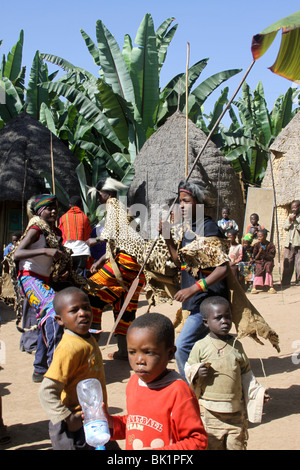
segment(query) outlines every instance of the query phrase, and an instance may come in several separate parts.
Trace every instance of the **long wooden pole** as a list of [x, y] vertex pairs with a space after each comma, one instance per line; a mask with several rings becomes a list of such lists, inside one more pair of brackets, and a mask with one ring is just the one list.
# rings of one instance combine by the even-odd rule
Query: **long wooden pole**
[[[229, 108], [231, 104], [251, 70], [255, 62], [254, 59], [249, 66], [238, 86], [236, 90], [219, 117], [211, 130], [204, 143], [201, 149], [196, 157], [194, 162], [186, 178], [186, 182], [188, 181], [195, 167], [198, 162], [200, 157], [204, 151], [210, 139], [216, 128], [225, 114]], [[159, 238], [159, 232], [155, 238], [149, 250], [139, 271], [137, 276], [133, 282], [132, 285], [127, 294], [120, 312], [116, 320], [112, 330], [109, 336], [106, 346], [108, 346], [113, 333], [114, 332], [132, 297], [137, 287], [139, 278], [154, 248]], [[167, 221], [177, 201], [178, 197], [177, 196], [172, 204], [167, 215], [166, 219]]]
[[55, 194], [55, 178], [54, 165], [53, 150], [52, 133], [50, 130], [50, 151], [51, 161], [52, 179], [52, 192], [54, 196]]
[[278, 270], [280, 279], [281, 291], [282, 293], [283, 291], [282, 281], [281, 270], [281, 259], [280, 244], [279, 235], [280, 237], [279, 230], [278, 218], [277, 203], [277, 198], [275, 185], [273, 169], [272, 155], [271, 155], [270, 151], [268, 152], [269, 156], [269, 162], [270, 166], [272, 183], [274, 202], [275, 222], [277, 241], [278, 264]]
[[187, 44], [187, 53], [186, 72], [186, 101], [186, 129], [185, 148], [185, 178], [187, 177], [188, 171], [188, 97], [189, 93], [188, 84], [188, 78], [189, 62], [190, 46], [188, 42]]

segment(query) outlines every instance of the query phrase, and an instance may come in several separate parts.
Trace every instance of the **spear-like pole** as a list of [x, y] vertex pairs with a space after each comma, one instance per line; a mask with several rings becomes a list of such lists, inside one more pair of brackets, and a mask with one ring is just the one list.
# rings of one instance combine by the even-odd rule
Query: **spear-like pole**
[[[211, 137], [230, 106], [250, 72], [256, 60], [253, 60], [246, 71], [236, 90], [229, 101], [217, 120], [214, 125], [207, 137], [202, 147], [197, 155], [191, 168], [189, 172], [186, 177], [186, 183], [189, 179], [193, 171], [205, 149], [210, 140]], [[134, 280], [127, 294], [120, 312], [116, 320], [112, 330], [109, 336], [106, 346], [108, 345], [114, 332], [128, 305], [138, 286], [140, 276], [159, 238], [159, 232], [153, 241], [140, 269], [137, 276]], [[174, 200], [171, 206], [170, 206], [168, 214], [165, 220], [169, 220], [168, 219], [177, 201], [178, 196]]]
[[51, 161], [52, 179], [52, 192], [54, 196], [55, 194], [55, 180], [54, 165], [53, 150], [52, 133], [50, 130], [50, 153]]
[[189, 62], [189, 58], [190, 46], [188, 42], [187, 44], [187, 53], [186, 72], [186, 129], [185, 148], [185, 177], [187, 177], [188, 171], [188, 92], [189, 94], [188, 85], [188, 76]]

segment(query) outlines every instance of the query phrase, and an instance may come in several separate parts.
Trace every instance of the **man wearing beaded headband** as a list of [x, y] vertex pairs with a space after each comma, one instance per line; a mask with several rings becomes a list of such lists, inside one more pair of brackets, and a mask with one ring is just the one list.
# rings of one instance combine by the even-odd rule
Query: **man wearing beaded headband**
[[[174, 261], [181, 270], [181, 288], [174, 297], [177, 301], [182, 302], [182, 310], [187, 311], [189, 315], [176, 341], [177, 350], [175, 356], [179, 372], [184, 377], [184, 367], [194, 343], [205, 336], [209, 330], [203, 324], [201, 312], [201, 302], [207, 297], [213, 295], [228, 296], [227, 288], [225, 280], [227, 269], [227, 262], [221, 265], [216, 267], [198, 271], [196, 279], [189, 270], [185, 270], [186, 266], [180, 262], [180, 256], [172, 237], [165, 237], [170, 253]], [[205, 237], [215, 237], [224, 238], [224, 235], [214, 221], [210, 217], [205, 214], [205, 205], [207, 201], [206, 193], [199, 182], [186, 182], [184, 181], [179, 184], [179, 203], [184, 223], [186, 227], [183, 234], [180, 248], [183, 248], [194, 240], [196, 235], [201, 235]], [[162, 235], [170, 232], [166, 222], [162, 222], [160, 228]], [[200, 220], [197, 205], [204, 205], [204, 220]]]

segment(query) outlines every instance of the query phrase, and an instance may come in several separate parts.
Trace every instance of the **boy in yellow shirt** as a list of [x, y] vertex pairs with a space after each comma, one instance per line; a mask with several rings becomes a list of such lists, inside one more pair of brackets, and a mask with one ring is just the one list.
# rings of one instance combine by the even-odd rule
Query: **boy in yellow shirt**
[[75, 287], [69, 287], [55, 294], [53, 303], [57, 322], [64, 327], [64, 334], [55, 351], [51, 365], [45, 375], [39, 391], [39, 397], [42, 405], [49, 417], [49, 432], [53, 450], [94, 450], [85, 441], [82, 416], [76, 390], [77, 383], [88, 378], [96, 378], [100, 381], [103, 392], [103, 400], [107, 404], [107, 397], [104, 370], [101, 353], [95, 338], [89, 332], [92, 321], [92, 313], [88, 296], [81, 290]]

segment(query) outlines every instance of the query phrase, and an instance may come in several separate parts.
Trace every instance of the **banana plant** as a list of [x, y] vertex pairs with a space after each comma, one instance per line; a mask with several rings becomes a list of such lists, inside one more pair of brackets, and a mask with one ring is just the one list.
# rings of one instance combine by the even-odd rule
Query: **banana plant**
[[232, 123], [228, 130], [224, 126], [220, 126], [219, 141], [219, 146], [226, 157], [231, 163], [236, 172], [241, 174], [243, 180], [246, 186], [251, 185], [260, 186], [264, 176], [268, 160], [268, 151], [270, 146], [276, 137], [281, 131], [292, 119], [299, 108], [293, 109], [293, 98], [297, 93], [297, 89], [289, 88], [285, 95], [280, 95], [277, 99], [271, 112], [268, 109], [264, 94], [263, 84], [259, 82], [252, 95], [249, 87], [245, 81], [242, 90], [242, 95], [238, 100], [233, 102], [238, 111], [238, 118], [231, 106], [229, 113]]
[[[167, 50], [176, 31], [177, 25], [170, 28], [174, 18], [167, 18], [155, 32], [153, 20], [150, 14], [146, 14], [143, 19], [138, 29], [134, 43], [129, 35], [125, 36], [123, 49], [121, 50], [114, 37], [100, 19], [96, 24], [96, 44], [85, 31], [81, 30], [81, 34], [92, 57], [94, 62], [99, 68], [99, 78], [93, 77], [88, 77], [79, 84], [71, 83], [67, 80], [45, 85], [49, 91], [55, 91], [58, 96], [63, 96], [73, 104], [84, 119], [94, 125], [93, 120], [98, 121], [107, 118], [106, 125], [97, 131], [102, 133], [107, 132], [106, 139], [106, 150], [111, 153], [108, 144], [113, 142], [119, 146], [118, 151], [129, 155], [132, 163], [147, 139], [169, 116], [175, 112], [180, 100], [180, 108], [184, 113], [185, 105], [183, 97], [185, 86], [185, 74], [180, 74], [168, 83], [160, 93], [159, 80], [161, 68], [166, 58]], [[221, 83], [240, 71], [230, 70], [215, 75], [206, 80], [189, 95], [189, 109], [192, 117], [198, 115], [204, 101]], [[44, 59], [61, 66], [70, 74], [78, 77], [78, 68], [61, 58], [48, 54], [42, 54]], [[207, 64], [207, 58], [191, 66], [188, 74], [189, 92]], [[88, 100], [94, 110], [94, 114], [87, 114]], [[83, 94], [86, 106], [82, 106], [83, 100]], [[108, 125], [112, 126], [108, 134]]]
[[13, 46], [12, 50], [8, 53], [7, 58], [3, 54], [0, 71], [0, 87], [5, 91], [5, 103], [0, 103], [0, 117], [2, 121], [2, 126], [8, 122], [13, 118], [25, 110], [29, 114], [39, 120], [40, 114], [40, 108], [43, 103], [49, 105], [54, 96], [49, 95], [46, 89], [40, 88], [39, 84], [43, 82], [52, 81], [58, 73], [58, 70], [49, 76], [47, 66], [43, 61], [38, 50], [34, 57], [26, 90], [25, 85], [25, 74], [26, 68], [22, 66], [22, 59], [24, 36], [23, 30], [21, 30], [17, 43]]
[[24, 93], [25, 89], [24, 85], [25, 67], [22, 67], [22, 55], [24, 36], [23, 29], [21, 31], [17, 42], [7, 56], [3, 55], [1, 63], [0, 74], [0, 85], [5, 97], [5, 102], [0, 102], [0, 128], [14, 117], [21, 113], [24, 108]]

